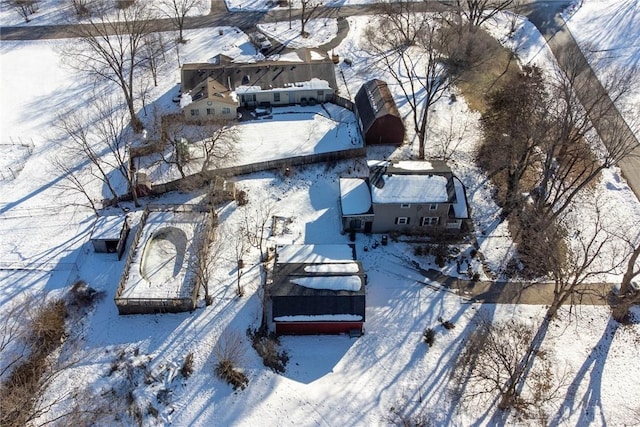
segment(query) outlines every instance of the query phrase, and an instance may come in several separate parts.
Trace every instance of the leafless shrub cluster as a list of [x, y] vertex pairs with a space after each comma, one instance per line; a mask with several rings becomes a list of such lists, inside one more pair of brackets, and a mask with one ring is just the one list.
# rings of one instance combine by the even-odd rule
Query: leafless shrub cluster
[[217, 360], [215, 368], [215, 374], [221, 379], [227, 382], [235, 389], [244, 389], [248, 384], [248, 377], [236, 367], [243, 361], [245, 350], [242, 340], [242, 336], [236, 331], [227, 330], [221, 334], [213, 350], [215, 356]]
[[[22, 350], [3, 370], [8, 374], [0, 386], [0, 424], [4, 426], [21, 426], [38, 417], [40, 413], [35, 406], [43, 380], [47, 375], [48, 366], [47, 357], [60, 346], [66, 335], [65, 323], [66, 311], [66, 303], [62, 300], [39, 300], [35, 297], [29, 300], [28, 306], [22, 306], [2, 323], [3, 345], [6, 349], [11, 342], [17, 339], [24, 340], [25, 345]], [[11, 318], [18, 314], [26, 316], [20, 319]]]
[[278, 373], [284, 373], [289, 359], [287, 352], [279, 349], [280, 343], [276, 335], [266, 335], [258, 330], [251, 330], [249, 327], [247, 334], [251, 340], [253, 348], [263, 360], [263, 365]]

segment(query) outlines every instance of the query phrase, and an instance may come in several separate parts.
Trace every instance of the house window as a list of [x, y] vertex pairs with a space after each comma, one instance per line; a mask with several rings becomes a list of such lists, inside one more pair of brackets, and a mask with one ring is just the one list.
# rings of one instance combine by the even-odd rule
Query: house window
[[409, 204], [401, 204], [400, 207], [404, 209], [410, 208], [411, 205]]
[[424, 226], [434, 226], [438, 225], [439, 221], [439, 218], [437, 217], [422, 217], [421, 220], [421, 225]]
[[214, 115], [215, 113], [214, 109], [212, 108], [207, 108], [207, 115]]
[[227, 115], [231, 113], [231, 109], [226, 107], [222, 108], [222, 113], [223, 115]]
[[199, 110], [195, 109], [191, 109], [190, 112], [191, 116], [199, 116]]
[[273, 101], [277, 103], [278, 102], [280, 102], [280, 94], [281, 93], [277, 92], [273, 94]]
[[395, 222], [395, 224], [400, 225], [408, 225], [410, 221], [410, 218], [408, 217], [396, 217]]
[[438, 206], [437, 204], [430, 204], [429, 209], [432, 210], [437, 210]]
[[321, 98], [324, 94], [325, 93], [321, 90], [318, 90], [317, 92], [317, 96]]

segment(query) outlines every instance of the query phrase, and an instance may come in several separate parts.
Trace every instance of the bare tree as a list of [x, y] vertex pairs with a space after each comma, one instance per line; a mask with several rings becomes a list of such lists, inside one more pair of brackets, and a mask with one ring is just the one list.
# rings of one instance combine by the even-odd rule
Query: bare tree
[[31, 21], [30, 16], [38, 11], [39, 7], [39, 0], [8, 0], [6, 3], [16, 11], [27, 23]]
[[162, 0], [158, 2], [158, 8], [161, 14], [167, 17], [175, 28], [178, 30], [179, 34], [177, 41], [180, 43], [186, 43], [183, 34], [185, 19], [191, 11], [204, 11], [204, 4], [202, 0]]
[[246, 233], [247, 240], [250, 245], [258, 249], [260, 253], [260, 259], [262, 262], [266, 261], [264, 242], [267, 237], [269, 221], [272, 219], [275, 206], [275, 201], [266, 199], [262, 200], [244, 208], [244, 229]]
[[92, 166], [90, 170], [91, 174], [102, 182], [107, 188], [117, 205], [118, 194], [111, 182], [109, 175], [109, 170], [102, 158], [103, 153], [101, 145], [90, 132], [89, 125], [85, 116], [77, 112], [67, 112], [67, 113], [59, 115], [55, 124], [68, 139], [69, 143], [64, 147], [70, 157], [89, 162]]
[[95, 179], [92, 173], [93, 165], [89, 164], [84, 168], [71, 166], [68, 162], [56, 156], [52, 161], [53, 166], [64, 178], [64, 180], [56, 185], [59, 188], [64, 192], [70, 192], [81, 195], [87, 204], [80, 203], [76, 203], [80, 206], [88, 207], [93, 210], [97, 217], [99, 214], [97, 203], [92, 196], [88, 188], [89, 184], [84, 177], [85, 172]]
[[73, 67], [84, 72], [96, 81], [102, 80], [115, 83], [121, 90], [129, 112], [132, 127], [135, 132], [140, 132], [143, 128], [143, 124], [137, 116], [135, 108], [135, 86], [138, 80], [138, 75], [143, 72], [147, 60], [143, 52], [147, 35], [152, 31], [152, 14], [148, 2], [136, 2], [125, 8], [116, 8], [114, 14], [106, 14], [98, 18], [90, 18], [88, 24], [73, 26], [73, 32], [76, 38], [72, 44], [66, 45], [63, 54], [68, 64]]
[[516, 0], [456, 0], [456, 11], [469, 23], [473, 26], [478, 27], [489, 20], [495, 17], [498, 13], [509, 9], [516, 5]]
[[[523, 368], [522, 361], [526, 359], [536, 335], [535, 327], [515, 320], [493, 322], [485, 316], [481, 316], [474, 323], [475, 328], [469, 337], [457, 362], [454, 374], [457, 383], [464, 384], [465, 388], [461, 391], [462, 397], [468, 400], [484, 399], [492, 401], [498, 396], [498, 408], [504, 410], [512, 408], [525, 412], [531, 407], [538, 409], [545, 403], [562, 397], [566, 378], [565, 374], [554, 372], [555, 365], [551, 353], [539, 351], [536, 362], [529, 373]], [[520, 388], [521, 383], [526, 387]]]
[[408, 2], [401, 1], [393, 4], [381, 3], [377, 6], [382, 11], [378, 16], [380, 25], [369, 27], [365, 33], [368, 45], [373, 54], [378, 57], [385, 71], [389, 73], [398, 84], [411, 110], [414, 128], [419, 144], [419, 158], [424, 158], [430, 108], [434, 105], [455, 82], [455, 76], [447, 72], [447, 68], [442, 60], [441, 49], [443, 40], [436, 21], [430, 21], [426, 15], [413, 13]]
[[[56, 124], [70, 143], [66, 148], [70, 155], [76, 158], [86, 159], [92, 166], [89, 171], [93, 176], [101, 180], [107, 188], [117, 203], [119, 195], [115, 188], [111, 172], [115, 171], [125, 182], [136, 206], [138, 206], [137, 196], [134, 179], [130, 170], [127, 150], [133, 137], [129, 126], [126, 107], [107, 95], [98, 94], [89, 108], [81, 113], [69, 111], [59, 115]], [[79, 190], [78, 186], [82, 184], [78, 178], [72, 185]], [[58, 163], [62, 170], [72, 171]]]
[[533, 192], [535, 202], [536, 212], [549, 223], [562, 214], [570, 205], [573, 199], [598, 177], [603, 170], [616, 165], [633, 153], [637, 144], [627, 124], [616, 111], [614, 103], [629, 91], [636, 76], [633, 69], [630, 73], [617, 73], [607, 80], [602, 87], [590, 72], [585, 74], [586, 60], [580, 51], [569, 49], [559, 55], [558, 59], [563, 65], [553, 74], [551, 95], [554, 101], [549, 104], [553, 121], [553, 125], [540, 145], [543, 158], [540, 163], [541, 179]]
[[322, 6], [322, 0], [300, 0], [301, 11], [300, 11], [301, 33], [300, 31], [301, 36], [305, 38], [309, 35], [305, 28], [308, 21], [314, 17], [320, 6]]
[[240, 297], [244, 296], [244, 288], [241, 283], [241, 279], [244, 271], [244, 260], [243, 258], [247, 250], [246, 231], [243, 227], [239, 227], [235, 233], [230, 237], [231, 239], [233, 261], [234, 261], [236, 265], [237, 295]]
[[238, 127], [234, 126], [232, 121], [224, 119], [217, 119], [206, 123], [199, 127], [196, 132], [196, 138], [202, 146], [202, 150], [204, 159], [202, 164], [201, 171], [205, 171], [214, 168], [220, 167], [226, 163], [234, 161], [237, 157], [238, 151], [238, 144], [240, 137], [240, 132]]
[[95, 107], [98, 114], [98, 119], [94, 125], [98, 136], [103, 142], [111, 156], [107, 157], [110, 166], [119, 173], [126, 183], [135, 205], [139, 206], [134, 176], [129, 164], [129, 158], [128, 154], [129, 146], [134, 137], [131, 132], [131, 128], [128, 124], [126, 109], [123, 104], [119, 103], [109, 96], [101, 96], [96, 101]]
[[187, 126], [182, 120], [172, 120], [162, 124], [162, 118], [156, 113], [156, 127], [161, 127], [161, 137], [171, 148], [169, 154], [162, 152], [160, 153], [162, 161], [170, 165], [175, 165], [179, 173], [182, 178], [186, 177], [186, 166], [191, 159], [191, 155], [189, 145], [189, 139], [187, 139]]
[[468, 131], [469, 122], [468, 118], [464, 118], [462, 123], [460, 123], [460, 118], [455, 116], [452, 113], [447, 128], [442, 131], [435, 140], [434, 144], [435, 152], [434, 154], [436, 158], [439, 158], [446, 162], [452, 159], [453, 155], [457, 150], [462, 141], [465, 137]]
[[632, 281], [640, 276], [640, 238], [635, 243], [629, 242], [631, 250], [627, 262], [625, 271], [622, 280], [617, 302], [613, 308], [612, 315], [615, 320], [622, 323], [628, 320], [631, 307], [636, 304], [640, 303], [640, 292], [631, 286]]
[[163, 66], [168, 63], [166, 56], [171, 46], [163, 37], [162, 33], [150, 33], [144, 36], [144, 42], [142, 48], [141, 56], [143, 60], [143, 65], [150, 73], [153, 79], [154, 86], [158, 87], [158, 75]]
[[198, 263], [194, 269], [197, 279], [203, 287], [205, 292], [205, 304], [208, 306], [213, 303], [213, 299], [210, 293], [210, 283], [213, 276], [213, 273], [219, 264], [220, 263], [222, 254], [225, 248], [226, 240], [223, 236], [217, 236], [215, 230], [212, 230], [212, 241], [207, 244], [203, 245], [198, 256]]
[[[591, 199], [595, 211], [590, 216], [585, 222], [585, 210], [582, 211], [583, 226], [579, 229], [573, 230], [571, 225], [579, 222], [573, 215], [562, 217], [558, 229], [566, 230], [568, 240], [567, 253], [555, 250], [546, 250], [547, 256], [545, 260], [550, 269], [550, 273], [554, 282], [553, 299], [547, 310], [546, 315], [547, 319], [553, 319], [562, 305], [568, 303], [575, 304], [584, 296], [590, 294], [600, 298], [604, 297], [604, 291], [597, 291], [584, 285], [591, 279], [607, 274], [615, 273], [624, 263], [624, 257], [620, 256], [622, 251], [619, 245], [619, 241], [606, 222], [603, 213], [607, 208], [601, 205], [597, 199]], [[540, 250], [545, 251], [544, 245]]]
[[503, 175], [506, 182], [504, 194], [499, 201], [505, 218], [512, 212], [520, 212], [524, 201], [523, 191], [521, 184], [526, 175], [538, 164], [539, 143], [548, 135], [548, 96], [545, 89], [541, 69], [524, 66], [522, 71], [508, 80], [500, 89], [489, 96], [487, 111], [482, 115], [481, 122], [484, 139], [478, 154], [478, 163], [492, 176]]

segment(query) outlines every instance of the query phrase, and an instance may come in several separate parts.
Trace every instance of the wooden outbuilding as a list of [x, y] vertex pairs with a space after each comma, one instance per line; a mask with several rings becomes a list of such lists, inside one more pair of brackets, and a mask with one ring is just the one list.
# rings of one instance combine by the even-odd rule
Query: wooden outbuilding
[[405, 136], [405, 130], [403, 122], [392, 95], [384, 81], [375, 79], [365, 83], [358, 92], [355, 98], [355, 104], [354, 111], [358, 120], [359, 127], [366, 145], [394, 145], [398, 146], [402, 144]]
[[129, 233], [129, 228], [125, 215], [119, 216], [109, 216], [99, 217], [94, 226], [90, 239], [93, 245], [95, 252], [104, 253], [117, 253], [120, 260], [125, 248], [127, 237]]

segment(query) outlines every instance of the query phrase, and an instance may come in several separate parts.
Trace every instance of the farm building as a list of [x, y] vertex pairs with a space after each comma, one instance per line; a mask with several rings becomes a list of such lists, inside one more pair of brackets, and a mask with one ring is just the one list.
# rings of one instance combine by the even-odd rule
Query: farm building
[[202, 260], [206, 259], [208, 245], [213, 235], [215, 216], [213, 212], [196, 205], [148, 205], [143, 213], [138, 230], [133, 240], [119, 285], [116, 292], [115, 302], [120, 314], [138, 314], [164, 312], [178, 312], [189, 311], [195, 308], [202, 277], [201, 270]]
[[341, 178], [339, 183], [341, 192], [340, 203], [343, 231], [386, 233], [394, 231], [434, 235], [444, 233], [458, 233], [465, 230], [469, 221], [469, 216], [465, 189], [462, 183], [452, 172], [445, 162], [438, 160], [429, 161], [402, 161], [394, 163], [386, 161], [369, 161], [369, 176], [365, 178]]
[[366, 278], [361, 263], [355, 260], [355, 247], [351, 245], [285, 245], [277, 248], [272, 282], [267, 284], [266, 300], [267, 314], [271, 329], [278, 334], [333, 334], [348, 333], [352, 335], [360, 335], [363, 331], [365, 315]]
[[126, 216], [123, 215], [119, 216], [106, 216], [98, 218], [94, 226], [90, 239], [94, 248], [95, 252], [106, 253], [117, 253], [120, 260], [125, 248], [127, 237], [129, 233], [129, 227], [127, 221]]
[[235, 118], [237, 107], [251, 108], [267, 104], [274, 106], [298, 104], [303, 105], [321, 103], [332, 99], [335, 93], [336, 83], [334, 65], [326, 53], [309, 49], [301, 49], [288, 54], [280, 56], [278, 60], [270, 60], [248, 63], [237, 63], [225, 55], [217, 55], [212, 63], [191, 63], [182, 65], [181, 74], [183, 95], [180, 103], [185, 118], [192, 121], [219, 118]]
[[358, 120], [360, 130], [367, 145], [374, 145], [378, 144], [391, 145], [401, 145], [404, 139], [405, 131], [403, 122], [392, 95], [384, 81], [375, 79], [364, 83], [356, 95], [354, 111]]

